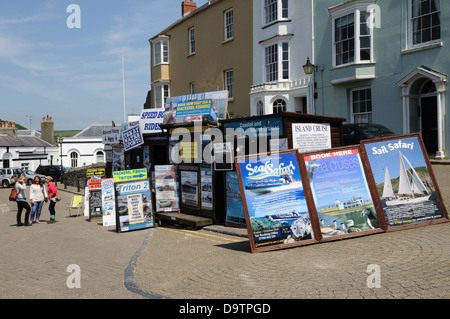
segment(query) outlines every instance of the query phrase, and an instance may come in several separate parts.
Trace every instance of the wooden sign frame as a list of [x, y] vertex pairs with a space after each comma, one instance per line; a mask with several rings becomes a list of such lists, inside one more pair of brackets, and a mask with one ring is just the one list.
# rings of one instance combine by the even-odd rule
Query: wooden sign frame
[[[267, 242], [263, 242], [258, 248], [255, 242], [255, 234], [252, 228], [248, 204], [249, 199], [246, 195], [244, 182], [240, 164], [243, 161], [254, 159], [270, 160], [271, 157], [281, 155], [290, 154], [294, 157], [296, 162], [294, 164], [298, 170], [298, 175], [300, 178], [300, 183], [304, 185], [299, 162], [299, 156], [297, 150], [289, 150], [280, 152], [263, 154], [257, 154], [235, 157], [235, 163], [240, 189], [246, 222], [252, 253], [288, 248], [316, 243], [318, 242], [316, 238], [317, 228], [313, 225], [312, 218], [307, 209], [298, 219], [295, 217], [288, 218], [294, 220], [290, 225], [282, 229], [275, 223], [272, 230], [268, 229], [264, 231], [269, 232], [275, 232], [279, 231], [288, 237], [280, 237], [275, 237], [277, 243], [264, 245]], [[292, 225], [298, 220], [303, 223], [303, 217], [304, 213], [308, 217], [311, 223], [311, 238], [303, 239], [296, 239], [290, 240], [289, 237], [292, 234], [287, 234], [288, 229], [293, 234], [292, 229]], [[263, 219], [269, 219], [277, 214], [271, 214], [273, 215], [263, 217]], [[286, 205], [286, 201], [279, 205], [281, 206]], [[274, 193], [270, 193], [265, 196], [269, 196]], [[279, 241], [285, 241], [282, 243]]]
[[[418, 145], [411, 145], [412, 142], [415, 142], [414, 138], [416, 138], [420, 149], [415, 156], [423, 156], [417, 159], [425, 163], [427, 171], [432, 183], [439, 207], [442, 213], [442, 217], [436, 218], [432, 217], [431, 219], [423, 221], [407, 222], [403, 222], [398, 225], [388, 225], [387, 232], [434, 224], [445, 222], [449, 222], [449, 217], [430, 162], [420, 133], [411, 133], [409, 134], [400, 135], [361, 141], [361, 152], [370, 171], [369, 178], [375, 189], [377, 188], [374, 173], [379, 173], [379, 168], [374, 165], [373, 156], [378, 155], [385, 156], [384, 160], [380, 160], [385, 165], [391, 165], [385, 167], [388, 168], [393, 165], [385, 159], [391, 152], [395, 155], [395, 150], [400, 149], [404, 149], [404, 152], [412, 151]], [[376, 195], [379, 199], [381, 206], [382, 202], [382, 197], [377, 190]], [[408, 170], [411, 172], [420, 166], [412, 167]], [[372, 154], [368, 154], [367, 149], [372, 147]], [[399, 155], [400, 161], [404, 161], [404, 155]], [[384, 147], [376, 148], [376, 146], [386, 146]], [[388, 224], [389, 224], [388, 218], [385, 218]], [[390, 141], [393, 141], [391, 143], [385, 144]], [[383, 214], [385, 214], [382, 206]], [[393, 177], [390, 175], [389, 179]]]
[[[306, 197], [312, 222], [315, 227], [318, 241], [323, 242], [363, 236], [370, 234], [385, 232], [387, 228], [378, 198], [375, 194], [376, 190], [373, 184], [368, 181], [368, 171], [364, 163], [359, 146], [346, 146], [336, 148], [299, 153], [301, 160], [300, 164]], [[323, 189], [330, 188], [331, 194], [324, 192], [318, 194], [311, 177], [315, 173], [324, 175], [319, 175], [323, 182], [322, 186], [317, 182]], [[350, 175], [358, 179], [354, 185], [345, 180]], [[348, 191], [343, 191], [345, 185], [349, 187]], [[317, 207], [324, 207], [321, 213]], [[368, 215], [372, 217], [372, 222], [368, 219]], [[320, 161], [317, 165], [315, 160]], [[336, 199], [330, 195], [335, 195]]]

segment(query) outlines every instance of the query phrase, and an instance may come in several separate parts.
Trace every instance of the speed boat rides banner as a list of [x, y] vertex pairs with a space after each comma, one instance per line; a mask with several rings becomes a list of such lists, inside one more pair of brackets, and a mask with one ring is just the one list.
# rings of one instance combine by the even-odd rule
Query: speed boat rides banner
[[431, 221], [445, 217], [439, 191], [433, 174], [424, 155], [424, 149], [419, 135], [405, 135], [386, 140], [367, 142], [364, 146], [379, 195], [388, 226], [397, 226]]
[[252, 252], [259, 250], [272, 250], [300, 244], [303, 241], [314, 240], [310, 219], [304, 193], [296, 152], [287, 152], [271, 156], [237, 159], [237, 168], [240, 181], [241, 194], [243, 194], [244, 208], [246, 213], [247, 227], [252, 247]]
[[150, 180], [139, 180], [137, 181], [117, 183], [115, 184], [117, 205], [116, 224], [116, 228], [118, 232], [123, 232], [154, 227], [154, 221], [152, 209], [151, 196]]
[[379, 225], [378, 218], [369, 188], [360, 155], [359, 148], [351, 149], [338, 149], [331, 151], [303, 155], [313, 198], [314, 206], [320, 226], [321, 236], [325, 239], [336, 236], [378, 229]]

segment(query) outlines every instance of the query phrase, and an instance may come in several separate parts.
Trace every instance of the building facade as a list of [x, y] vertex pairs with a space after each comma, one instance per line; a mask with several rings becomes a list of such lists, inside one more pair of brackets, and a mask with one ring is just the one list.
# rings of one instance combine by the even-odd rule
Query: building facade
[[16, 168], [36, 170], [39, 165], [50, 165], [58, 161], [58, 147], [42, 139], [40, 133], [36, 131], [23, 131], [17, 130], [14, 123], [0, 123], [0, 168]]
[[314, 33], [316, 74], [315, 79], [317, 85], [316, 114], [323, 115], [345, 117], [349, 123], [365, 122], [383, 124], [398, 134], [420, 132], [430, 157], [443, 158], [449, 156], [450, 140], [449, 102], [447, 84], [447, 77], [450, 71], [450, 62], [445, 47], [449, 44], [450, 28], [450, 2], [439, 0], [387, 0], [383, 1], [355, 0], [344, 2], [340, 0], [316, 0], [314, 4]]
[[303, 67], [309, 57], [314, 64], [313, 43], [313, 0], [298, 1], [286, 0], [253, 0], [253, 83], [250, 92], [251, 115], [260, 115], [271, 114], [284, 111], [315, 114], [313, 83], [311, 75], [305, 74]]
[[105, 149], [106, 145], [102, 141], [102, 136], [103, 130], [111, 129], [112, 125], [100, 124], [93, 124], [88, 127], [74, 136], [72, 137], [65, 137], [60, 145], [60, 154], [63, 166], [69, 168], [75, 168], [93, 164], [104, 163], [106, 162], [107, 150]]
[[241, 117], [249, 115], [249, 100], [248, 95], [252, 81], [252, 2], [236, 0], [215, 0], [197, 8], [195, 1], [182, 1], [182, 17], [171, 25], [149, 40], [151, 51], [151, 95], [152, 107], [157, 108], [163, 107], [168, 96], [178, 96], [198, 93], [229, 90], [228, 112], [231, 117]]

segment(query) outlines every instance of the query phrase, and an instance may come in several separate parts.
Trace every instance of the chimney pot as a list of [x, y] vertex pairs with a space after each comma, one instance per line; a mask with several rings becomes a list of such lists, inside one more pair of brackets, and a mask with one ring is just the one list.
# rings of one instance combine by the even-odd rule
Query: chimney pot
[[184, 1], [183, 1], [181, 6], [182, 8], [182, 16], [184, 16], [191, 12], [196, 10], [197, 8], [197, 3], [192, 0], [186, 0]]

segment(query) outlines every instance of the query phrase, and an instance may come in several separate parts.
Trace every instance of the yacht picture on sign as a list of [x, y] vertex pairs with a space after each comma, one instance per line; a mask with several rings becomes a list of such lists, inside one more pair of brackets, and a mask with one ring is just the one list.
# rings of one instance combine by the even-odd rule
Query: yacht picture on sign
[[414, 224], [421, 222], [429, 222], [447, 217], [440, 193], [420, 135], [416, 134], [410, 134], [399, 136], [363, 141], [362, 144], [365, 149], [386, 219], [388, 226], [396, 226]]

